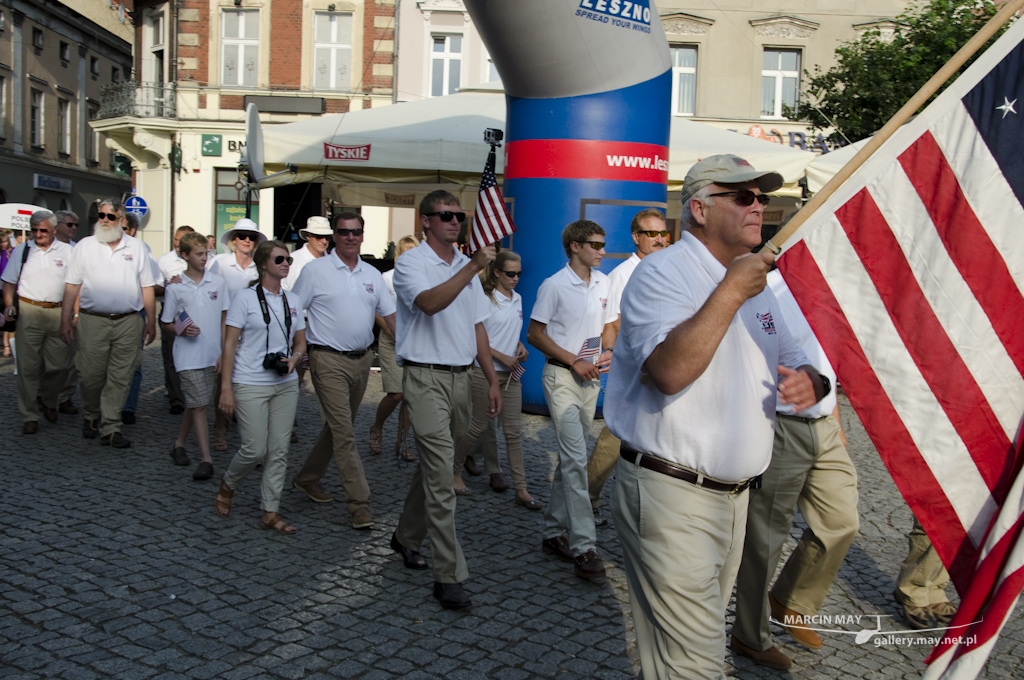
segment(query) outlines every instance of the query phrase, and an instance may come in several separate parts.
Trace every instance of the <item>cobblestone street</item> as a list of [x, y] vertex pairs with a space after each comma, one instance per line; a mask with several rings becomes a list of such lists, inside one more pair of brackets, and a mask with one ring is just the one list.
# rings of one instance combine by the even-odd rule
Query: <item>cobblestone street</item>
[[[388, 545], [414, 470], [394, 457], [395, 415], [384, 432], [384, 455], [372, 456], [366, 442], [382, 384], [374, 373], [357, 420], [360, 448], [373, 496], [376, 525], [370, 532], [350, 528], [338, 476], [333, 465], [323, 483], [336, 501], [317, 505], [289, 485], [319, 431], [319, 417], [307, 379], [299, 406], [300, 443], [293, 445], [280, 515], [299, 528], [293, 537], [259, 530], [259, 470], [239, 486], [230, 517], [217, 517], [212, 506], [218, 480], [239, 442], [236, 428], [229, 431], [229, 452], [214, 452], [214, 479], [195, 483], [188, 468], [173, 466], [169, 453], [179, 419], [167, 413], [158, 342], [145, 350], [144, 379], [137, 424], [123, 427], [132, 449], [114, 450], [81, 437], [81, 417], [62, 415], [56, 425], [41, 420], [38, 435], [21, 436], [12, 362], [0, 362], [0, 422], [5, 433], [0, 451], [0, 497], [5, 512], [0, 531], [0, 678], [498, 678], [632, 678], [638, 671], [621, 551], [612, 524], [598, 528], [599, 550], [608, 568], [608, 578], [591, 583], [575, 577], [570, 566], [540, 552], [542, 514], [513, 504], [513, 492], [493, 493], [485, 476], [466, 478], [474, 495], [458, 499], [457, 528], [472, 573], [465, 587], [475, 606], [465, 611], [443, 611], [431, 595], [432, 573], [406, 570]], [[906, 630], [891, 597], [912, 519], [845, 398], [844, 419], [860, 481], [862, 527], [821, 613], [862, 616], [861, 625], [837, 626], [851, 632], [878, 626], [883, 631]], [[777, 643], [796, 662], [791, 673], [769, 671], [727, 654], [727, 674], [742, 678], [917, 678], [929, 645], [856, 643], [853, 634], [824, 634], [825, 649], [806, 652], [777, 628]], [[528, 479], [533, 496], [546, 502], [555, 454], [552, 426], [546, 418], [524, 415]], [[1004, 631], [982, 678], [1021, 677], [1024, 627], [1016, 614]]]

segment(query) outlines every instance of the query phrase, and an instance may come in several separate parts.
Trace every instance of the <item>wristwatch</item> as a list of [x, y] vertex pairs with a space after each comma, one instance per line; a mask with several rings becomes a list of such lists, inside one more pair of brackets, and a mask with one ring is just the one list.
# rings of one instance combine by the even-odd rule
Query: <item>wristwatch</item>
[[821, 399], [823, 399], [831, 393], [832, 389], [831, 381], [827, 376], [819, 372], [818, 375], [822, 383], [824, 388], [824, 392]]

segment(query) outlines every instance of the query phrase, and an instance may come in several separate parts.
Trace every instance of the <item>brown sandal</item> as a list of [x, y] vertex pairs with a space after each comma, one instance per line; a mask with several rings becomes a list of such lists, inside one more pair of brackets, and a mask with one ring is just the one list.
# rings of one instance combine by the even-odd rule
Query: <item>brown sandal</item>
[[218, 492], [215, 501], [215, 508], [219, 516], [227, 516], [231, 509], [234, 490], [229, 488], [222, 478]]
[[215, 430], [213, 437], [213, 448], [217, 451], [226, 451], [228, 448], [225, 431], [219, 431]]
[[260, 523], [261, 528], [266, 529], [271, 529], [279, 533], [288, 534], [296, 533], [297, 529], [283, 520], [277, 513], [272, 513], [267, 517], [261, 518]]
[[377, 431], [371, 428], [369, 440], [369, 446], [372, 453], [378, 455], [382, 453], [382, 431]]
[[409, 447], [407, 438], [396, 443], [396, 452], [399, 452], [399, 459], [406, 462], [417, 462], [417, 456], [415, 452], [409, 448]]

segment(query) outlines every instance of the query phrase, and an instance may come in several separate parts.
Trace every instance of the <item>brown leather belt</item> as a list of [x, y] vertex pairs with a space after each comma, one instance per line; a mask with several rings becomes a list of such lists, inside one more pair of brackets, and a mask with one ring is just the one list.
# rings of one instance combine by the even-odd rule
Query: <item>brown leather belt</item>
[[19, 295], [18, 298], [21, 302], [47, 309], [58, 308], [62, 307], [62, 302], [45, 302], [33, 300]]
[[652, 455], [641, 453], [622, 444], [620, 448], [620, 455], [630, 463], [636, 463], [637, 457], [640, 456], [639, 466], [705, 488], [728, 493], [740, 493], [749, 487], [760, 488], [760, 476], [734, 483], [727, 483], [711, 479], [690, 469]]
[[100, 313], [80, 308], [79, 313], [111, 320], [117, 320], [137, 314], [139, 313], [137, 311], [115, 314]]
[[461, 366], [455, 366], [435, 364], [428, 364], [406, 360], [402, 363], [404, 367], [412, 367], [425, 368], [433, 370], [444, 371], [454, 373], [460, 373], [468, 370], [472, 367], [471, 365]]
[[560, 367], [571, 371], [572, 367], [568, 364], [564, 362], [551, 358], [546, 359], [546, 363]]

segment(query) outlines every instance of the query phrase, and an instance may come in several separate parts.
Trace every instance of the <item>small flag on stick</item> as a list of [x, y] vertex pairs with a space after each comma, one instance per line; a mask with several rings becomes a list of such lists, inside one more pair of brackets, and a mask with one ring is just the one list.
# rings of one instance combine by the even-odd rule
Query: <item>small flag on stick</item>
[[596, 356], [600, 353], [601, 341], [600, 336], [590, 338], [585, 341], [576, 357], [576, 360], [585, 359]]
[[519, 381], [525, 373], [525, 368], [520, 362], [512, 369], [511, 374], [511, 379]]
[[479, 188], [472, 231], [469, 242], [469, 250], [472, 252], [497, 242], [515, 232], [516, 229], [508, 212], [502, 195], [497, 185], [495, 170], [495, 149], [493, 145], [487, 159]]
[[173, 323], [175, 334], [181, 336], [187, 328], [194, 325], [193, 321], [189, 316], [186, 311], [183, 310], [175, 319]]

